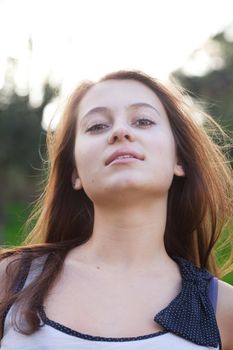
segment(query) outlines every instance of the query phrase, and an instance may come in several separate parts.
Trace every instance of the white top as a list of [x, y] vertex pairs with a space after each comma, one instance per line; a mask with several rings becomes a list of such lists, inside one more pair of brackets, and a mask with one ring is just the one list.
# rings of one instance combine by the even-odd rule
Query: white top
[[[219, 347], [211, 347], [198, 345], [192, 342], [178, 336], [168, 331], [157, 332], [146, 336], [126, 338], [106, 338], [102, 337], [97, 340], [95, 336], [85, 335], [72, 330], [48, 319], [46, 323], [37, 331], [31, 335], [24, 335], [13, 329], [11, 322], [11, 317], [14, 306], [13, 304], [7, 314], [4, 325], [4, 334], [0, 348], [3, 350], [62, 350], [66, 349], [73, 350], [152, 350], [194, 350], [219, 349]], [[30, 268], [24, 287], [30, 283], [35, 277]], [[41, 317], [41, 325], [43, 323]]]
[[67, 350], [65, 349], [74, 350], [148, 350], [193, 350], [220, 349], [218, 348], [213, 348], [197, 345], [191, 342], [181, 338], [171, 333], [166, 333], [150, 338], [141, 340], [127, 341], [122, 342], [118, 341], [108, 342], [110, 341], [93, 341], [80, 338], [66, 334], [48, 325], [45, 325], [38, 331], [32, 335], [26, 336], [15, 332], [12, 328], [8, 328], [3, 339], [1, 349], [6, 350]]

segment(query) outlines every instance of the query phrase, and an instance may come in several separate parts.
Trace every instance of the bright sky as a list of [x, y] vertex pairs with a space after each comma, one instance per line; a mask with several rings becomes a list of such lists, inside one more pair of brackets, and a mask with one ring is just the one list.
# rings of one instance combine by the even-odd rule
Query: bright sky
[[[32, 103], [36, 104], [40, 99], [39, 88], [46, 77], [50, 76], [51, 81], [61, 83], [63, 94], [67, 94], [83, 79], [97, 79], [108, 72], [119, 69], [140, 69], [162, 80], [166, 80], [171, 71], [183, 65], [192, 52], [203, 45], [209, 36], [214, 34], [223, 29], [233, 21], [233, 0], [227, 0], [91, 0], [0, 0], [0, 88], [3, 80], [7, 55], [19, 59], [17, 73], [15, 78], [20, 94], [26, 93], [29, 87]], [[28, 42], [29, 36], [32, 40], [32, 53], [28, 49]]]

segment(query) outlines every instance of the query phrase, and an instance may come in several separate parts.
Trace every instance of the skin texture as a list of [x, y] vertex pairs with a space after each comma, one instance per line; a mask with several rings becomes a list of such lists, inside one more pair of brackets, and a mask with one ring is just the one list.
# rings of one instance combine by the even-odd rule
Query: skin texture
[[[90, 196], [94, 203], [101, 197], [106, 196], [102, 189], [109, 190], [116, 195], [116, 190], [123, 190], [118, 199], [122, 201], [122, 193], [130, 192], [129, 202], [132, 202], [133, 194], [132, 189], [138, 189], [136, 196], [139, 192], [146, 191], [152, 194], [153, 189], [160, 193], [164, 194], [170, 186], [174, 173], [180, 174], [180, 168], [176, 167], [175, 143], [165, 110], [157, 97], [150, 89], [138, 81], [108, 81], [100, 83], [93, 87], [82, 100], [79, 110], [75, 155], [77, 167], [85, 190]], [[114, 151], [126, 147], [137, 151], [146, 158], [144, 163], [140, 164], [138, 162], [125, 166], [104, 167], [104, 161]], [[112, 111], [106, 112], [97, 112], [90, 115], [85, 115], [96, 106], [106, 106]], [[146, 107], [126, 107], [139, 102], [143, 102], [152, 105], [156, 110]], [[103, 123], [95, 130], [86, 131], [96, 123]], [[146, 118], [152, 121], [139, 122], [139, 118]], [[90, 168], [90, 161], [93, 166]], [[103, 186], [99, 187], [102, 181]]]

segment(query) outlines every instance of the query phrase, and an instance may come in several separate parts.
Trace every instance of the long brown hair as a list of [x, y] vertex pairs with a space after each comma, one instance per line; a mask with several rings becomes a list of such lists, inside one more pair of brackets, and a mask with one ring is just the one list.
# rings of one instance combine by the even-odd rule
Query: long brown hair
[[[185, 95], [176, 88], [168, 87], [140, 71], [119, 71], [104, 76], [100, 81], [112, 79], [133, 79], [146, 85], [159, 97], [167, 113], [176, 144], [177, 152], [185, 171], [185, 177], [174, 177], [173, 181], [168, 194], [167, 219], [164, 237], [165, 247], [169, 256], [180, 256], [220, 277], [227, 271], [218, 266], [214, 248], [222, 233], [231, 234], [233, 188], [230, 161], [223, 142], [227, 136], [216, 122], [209, 116], [199, 111], [204, 117], [204, 124], [199, 123], [196, 118], [197, 111], [186, 102]], [[26, 329], [19, 325], [14, 321], [17, 328], [24, 334], [31, 334], [38, 329], [40, 322], [37, 312], [39, 306], [43, 304], [44, 297], [60, 272], [67, 253], [73, 248], [86, 242], [92, 235], [94, 216], [93, 204], [86, 194], [84, 190], [74, 191], [71, 182], [71, 174], [75, 167], [74, 156], [74, 148], [78, 106], [86, 92], [96, 83], [89, 81], [83, 81], [73, 93], [67, 103], [66, 108], [58, 126], [55, 131], [48, 129], [47, 136], [48, 158], [44, 191], [38, 200], [27, 223], [27, 227], [33, 225], [28, 236], [20, 247], [2, 248], [0, 260], [10, 257], [7, 269], [7, 275], [5, 287], [5, 295], [0, 305], [0, 321], [4, 319], [4, 315], [8, 307], [18, 300], [23, 307], [22, 311], [28, 324]], [[47, 254], [47, 259], [39, 276], [23, 290], [16, 291], [15, 286], [26, 266], [30, 266], [31, 262], [36, 258]], [[228, 251], [233, 252], [230, 247]]]

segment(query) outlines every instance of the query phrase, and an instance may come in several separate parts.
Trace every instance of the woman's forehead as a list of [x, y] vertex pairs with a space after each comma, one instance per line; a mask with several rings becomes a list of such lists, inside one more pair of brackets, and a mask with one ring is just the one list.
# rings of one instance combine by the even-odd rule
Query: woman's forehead
[[117, 80], [113, 79], [100, 82], [91, 87], [85, 95], [81, 101], [78, 109], [80, 118], [84, 115], [91, 109], [98, 107], [107, 107], [113, 110], [124, 108], [129, 105], [138, 103], [142, 103], [149, 104], [158, 109], [161, 114], [165, 113], [164, 108], [161, 102], [157, 96], [149, 87], [142, 83], [138, 81], [131, 79], [125, 79]]

